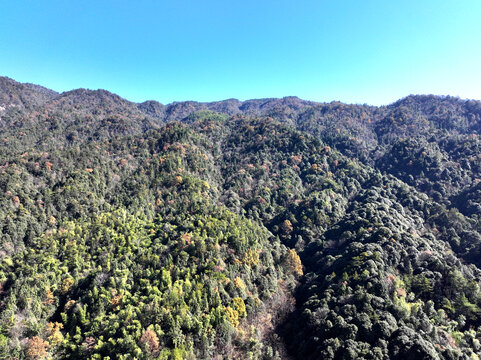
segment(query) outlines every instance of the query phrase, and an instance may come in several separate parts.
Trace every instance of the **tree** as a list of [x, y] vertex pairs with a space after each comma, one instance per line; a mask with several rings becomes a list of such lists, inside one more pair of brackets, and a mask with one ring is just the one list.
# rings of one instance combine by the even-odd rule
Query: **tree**
[[281, 225], [281, 229], [284, 233], [284, 234], [288, 235], [293, 231], [293, 227], [291, 221], [287, 219], [286, 220], [285, 219]]
[[63, 329], [63, 325], [61, 323], [55, 322], [49, 322], [45, 327], [45, 332], [48, 337], [49, 342], [51, 346], [55, 346], [61, 343], [63, 339], [63, 336], [60, 330]]
[[156, 333], [151, 329], [147, 329], [143, 334], [140, 340], [140, 346], [144, 349], [146, 350], [155, 357], [158, 355], [159, 351], [159, 339]]
[[302, 276], [303, 274], [302, 263], [300, 258], [296, 251], [293, 249], [289, 249], [288, 252], [286, 262], [288, 268], [298, 276]]
[[43, 340], [37, 336], [35, 336], [29, 340], [28, 345], [27, 351], [27, 355], [29, 359], [36, 360], [44, 358], [47, 354], [47, 349], [49, 348], [49, 344], [48, 342]]

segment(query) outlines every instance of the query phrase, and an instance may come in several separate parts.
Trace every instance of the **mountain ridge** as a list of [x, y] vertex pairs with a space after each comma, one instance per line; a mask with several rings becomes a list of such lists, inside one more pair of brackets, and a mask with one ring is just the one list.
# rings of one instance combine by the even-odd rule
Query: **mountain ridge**
[[[163, 104], [157, 100], [151, 99], [138, 102], [131, 101], [108, 90], [104, 89], [97, 89], [79, 88], [65, 91], [60, 93], [42, 86], [30, 83], [24, 83], [18, 82], [13, 79], [6, 76], [0, 76], [2, 84], [8, 83], [12, 86], [30, 88], [32, 91], [35, 90], [39, 93], [46, 92], [58, 96], [60, 95], [65, 96], [79, 92], [82, 93], [89, 93], [89, 92], [102, 94], [103, 93], [112, 95], [132, 104], [140, 105], [146, 103], [154, 103], [166, 107], [186, 103], [194, 103], [203, 106], [214, 107], [225, 104], [239, 104], [239, 108], [246, 107], [252, 104], [260, 104], [264, 105], [274, 102], [289, 103], [296, 103], [306, 105], [317, 105], [340, 104], [348, 106], [370, 107], [377, 108], [394, 107], [405, 103], [410, 99], [453, 99], [460, 102], [469, 103], [479, 103], [481, 100], [475, 99], [465, 99], [454, 96], [447, 95], [421, 94], [411, 94], [404, 97], [389, 104], [381, 105], [373, 105], [357, 103], [345, 103], [339, 100], [335, 100], [328, 102], [323, 102], [301, 99], [294, 95], [277, 98], [266, 98], [241, 100], [234, 98], [205, 102], [192, 100], [178, 101], [174, 101], [171, 103]], [[5, 93], [5, 85], [2, 85], [1, 91]]]

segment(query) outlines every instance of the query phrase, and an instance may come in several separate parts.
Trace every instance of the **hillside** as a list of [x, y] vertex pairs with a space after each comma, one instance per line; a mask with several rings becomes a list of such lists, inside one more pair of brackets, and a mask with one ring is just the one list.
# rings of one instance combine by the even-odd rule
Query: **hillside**
[[211, 103], [183, 102], [164, 105], [154, 101], [135, 104], [105, 90], [75, 90], [59, 94], [42, 87], [0, 78], [0, 359], [478, 359], [481, 354], [481, 142], [481, 102], [450, 97], [410, 96], [385, 107], [311, 102], [292, 97], [242, 101], [234, 99]]

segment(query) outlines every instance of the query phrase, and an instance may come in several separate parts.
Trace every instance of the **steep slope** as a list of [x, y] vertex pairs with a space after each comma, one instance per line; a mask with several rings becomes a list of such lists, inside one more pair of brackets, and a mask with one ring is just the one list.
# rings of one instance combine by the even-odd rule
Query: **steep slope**
[[[474, 265], [463, 265], [459, 258], [471, 259], [464, 249], [479, 247], [477, 239], [461, 234], [458, 241], [443, 238], [456, 228], [445, 219], [432, 219], [432, 202], [396, 180], [379, 176], [378, 172], [351, 161], [314, 138], [270, 120], [232, 118], [228, 121], [203, 119], [188, 126], [176, 123], [145, 135], [51, 154], [51, 165], [39, 163], [38, 155], [23, 156], [16, 166], [5, 169], [8, 181], [4, 190], [4, 220], [22, 226], [4, 227], [4, 236], [12, 241], [4, 244], [2, 313], [3, 331], [10, 339], [5, 351], [28, 351], [42, 341], [48, 342], [51, 354], [62, 359], [111, 354], [150, 355], [181, 356], [230, 358], [286, 356], [278, 337], [270, 329], [277, 325], [295, 357], [400, 357], [415, 351], [420, 355], [442, 358], [472, 355], [480, 335], [471, 329], [478, 326], [480, 272]], [[302, 284], [297, 293], [297, 317], [283, 325], [274, 319], [270, 325], [262, 317], [275, 319], [280, 309], [289, 309], [296, 279]], [[117, 324], [127, 321], [133, 324], [121, 332]], [[34, 182], [16, 183], [14, 174]], [[447, 212], [440, 207], [435, 210], [438, 217]], [[415, 330], [420, 335], [404, 342]], [[445, 229], [433, 230], [442, 221]], [[198, 286], [200, 293], [191, 292]]]

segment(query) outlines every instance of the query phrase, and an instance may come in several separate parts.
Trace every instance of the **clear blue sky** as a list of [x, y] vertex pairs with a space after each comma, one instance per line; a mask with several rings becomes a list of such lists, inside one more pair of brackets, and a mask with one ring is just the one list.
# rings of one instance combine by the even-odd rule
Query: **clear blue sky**
[[481, 99], [481, 0], [472, 0], [332, 1], [278, 0], [274, 1], [228, 0], [136, 0], [26, 1], [3, 1], [0, 13], [0, 74], [22, 82], [32, 82], [60, 91], [82, 87], [91, 89], [104, 88], [133, 101], [154, 99], [164, 103], [186, 100], [211, 101], [235, 97], [241, 99], [295, 95], [305, 99], [320, 101], [338, 100], [355, 103], [386, 104], [410, 94], [431, 93]]

